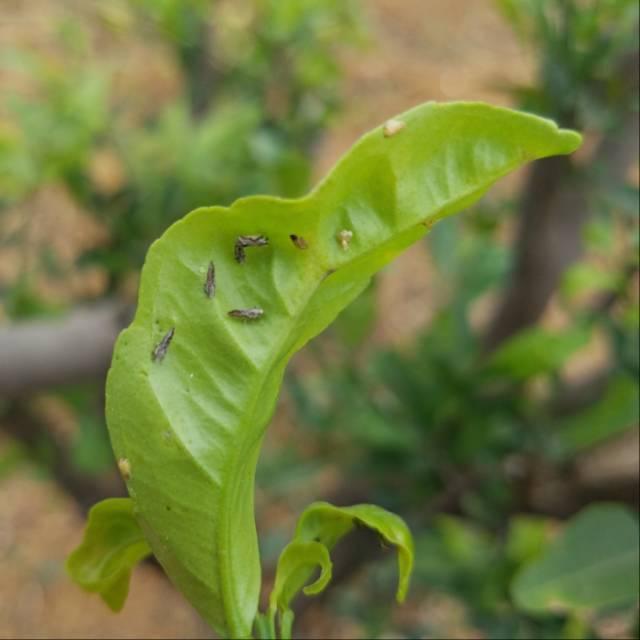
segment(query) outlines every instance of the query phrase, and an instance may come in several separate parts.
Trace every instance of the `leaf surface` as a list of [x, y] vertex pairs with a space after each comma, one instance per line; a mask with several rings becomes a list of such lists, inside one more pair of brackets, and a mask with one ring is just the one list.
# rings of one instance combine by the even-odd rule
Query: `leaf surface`
[[518, 380], [523, 380], [538, 375], [551, 373], [559, 368], [577, 351], [587, 345], [590, 335], [589, 329], [578, 324], [560, 332], [555, 332], [539, 327], [525, 329], [507, 340], [493, 353], [488, 363], [489, 371], [508, 376]]
[[73, 580], [87, 591], [98, 593], [108, 606], [114, 611], [121, 610], [127, 597], [132, 568], [144, 558], [151, 554], [151, 550], [134, 516], [134, 506], [132, 500], [125, 498], [111, 498], [94, 505], [90, 511], [82, 543], [72, 552], [67, 561], [67, 569]]
[[586, 509], [576, 516], [543, 555], [528, 565], [516, 576], [511, 589], [516, 604], [523, 609], [535, 612], [554, 611], [569, 611], [604, 608], [617, 605], [633, 603], [638, 599], [639, 569], [640, 558], [638, 522], [630, 512], [617, 505], [597, 505]]
[[[289, 357], [327, 326], [366, 287], [372, 274], [425, 234], [429, 225], [473, 203], [499, 178], [532, 159], [571, 152], [581, 143], [579, 134], [557, 128], [554, 123], [529, 115], [476, 103], [426, 104], [395, 117], [406, 125], [389, 137], [380, 126], [363, 137], [309, 196], [294, 201], [262, 196], [240, 199], [229, 208], [209, 207], [195, 210], [169, 228], [150, 248], [143, 271], [136, 318], [118, 339], [107, 385], [107, 418], [114, 451], [129, 464], [127, 486], [152, 549], [175, 584], [220, 634], [247, 637], [256, 613], [260, 583], [260, 570], [253, 509], [254, 474], [263, 435], [273, 411], [284, 370]], [[246, 245], [243, 261], [236, 247], [240, 236], [265, 236], [269, 245]], [[203, 292], [210, 262], [215, 263], [215, 296]], [[254, 309], [253, 319], [229, 316], [229, 311]], [[168, 345], [161, 346], [173, 329]]]
[[277, 567], [275, 584], [270, 597], [270, 609], [285, 611], [297, 593], [301, 584], [304, 585], [310, 575], [316, 567], [320, 567], [321, 572], [317, 580], [303, 588], [305, 594], [312, 595], [322, 592], [329, 582], [332, 575], [332, 565], [327, 547], [317, 541], [305, 542], [294, 540], [286, 546], [279, 558]]
[[338, 507], [325, 502], [316, 502], [307, 507], [300, 518], [296, 530], [294, 541], [315, 541], [321, 543], [330, 551], [340, 540], [357, 526], [365, 526], [377, 532], [385, 542], [397, 548], [399, 578], [396, 598], [399, 603], [405, 600], [413, 567], [414, 555], [413, 541], [408, 527], [400, 517], [378, 506], [369, 504], [361, 504], [348, 507]]

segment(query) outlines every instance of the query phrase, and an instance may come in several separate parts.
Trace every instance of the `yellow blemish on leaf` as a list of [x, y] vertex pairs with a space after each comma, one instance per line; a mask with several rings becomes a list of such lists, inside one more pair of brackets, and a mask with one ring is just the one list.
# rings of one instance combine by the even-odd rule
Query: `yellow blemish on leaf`
[[402, 121], [394, 119], [390, 119], [385, 123], [383, 127], [383, 131], [384, 137], [391, 137], [395, 135], [400, 131], [406, 127], [406, 123]]
[[337, 235], [337, 239], [340, 245], [343, 250], [347, 250], [351, 241], [353, 237], [353, 232], [349, 230], [341, 230]]
[[117, 465], [121, 475], [124, 480], [127, 481], [131, 478], [131, 465], [127, 458], [119, 458]]

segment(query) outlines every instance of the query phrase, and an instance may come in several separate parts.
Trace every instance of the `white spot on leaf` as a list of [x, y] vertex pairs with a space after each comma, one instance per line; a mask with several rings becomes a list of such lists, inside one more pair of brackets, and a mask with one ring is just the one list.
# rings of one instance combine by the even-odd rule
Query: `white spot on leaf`
[[337, 239], [342, 249], [344, 250], [348, 249], [351, 241], [353, 237], [353, 232], [350, 230], [341, 230], [337, 235]]
[[383, 131], [384, 137], [391, 137], [395, 135], [400, 131], [405, 128], [406, 125], [407, 124], [399, 120], [394, 119], [390, 119], [385, 123], [383, 127]]

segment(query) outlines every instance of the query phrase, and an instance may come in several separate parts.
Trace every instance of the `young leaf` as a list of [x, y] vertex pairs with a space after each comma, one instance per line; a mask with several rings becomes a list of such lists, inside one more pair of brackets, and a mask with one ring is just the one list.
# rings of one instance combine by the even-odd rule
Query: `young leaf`
[[505, 342], [491, 357], [488, 363], [489, 371], [511, 377], [518, 380], [525, 379], [538, 375], [551, 373], [559, 368], [578, 350], [587, 344], [590, 336], [590, 331], [585, 327], [578, 325], [561, 332], [554, 332], [538, 327], [523, 330]]
[[625, 509], [616, 505], [596, 505], [588, 508], [576, 516], [557, 539], [542, 556], [525, 566], [512, 583], [511, 592], [516, 604], [523, 609], [534, 612], [555, 611], [574, 611], [589, 608], [603, 608], [638, 601], [639, 561], [638, 522], [634, 516]]
[[[261, 196], [240, 199], [230, 207], [200, 208], [176, 223], [150, 248], [142, 274], [139, 302], [133, 324], [119, 336], [107, 385], [107, 420], [116, 456], [129, 461], [128, 488], [151, 548], [175, 584], [220, 634], [248, 637], [256, 611], [261, 580], [253, 508], [254, 473], [264, 432], [272, 413], [287, 361], [297, 350], [326, 327], [368, 284], [370, 276], [427, 232], [428, 225], [473, 203], [499, 178], [534, 158], [570, 153], [580, 144], [580, 136], [537, 117], [476, 103], [424, 104], [395, 118], [405, 126], [386, 137], [381, 126], [363, 137], [311, 194], [295, 201]], [[202, 294], [208, 266], [213, 260], [216, 277], [215, 298]], [[241, 238], [263, 237], [269, 241], [247, 245]], [[292, 242], [291, 234], [305, 239], [304, 251]], [[229, 311], [252, 310], [250, 314], [230, 316]]]
[[114, 498], [105, 500], [93, 506], [89, 513], [87, 525], [82, 543], [71, 553], [67, 561], [66, 567], [73, 580], [87, 591], [98, 593], [113, 611], [121, 610], [127, 597], [131, 572], [134, 566], [152, 552], [135, 518], [133, 500], [126, 498]]
[[413, 566], [413, 541], [408, 527], [400, 517], [376, 505], [362, 504], [349, 507], [338, 507], [325, 502], [317, 502], [310, 505], [302, 514], [297, 525], [294, 541], [319, 541], [330, 551], [339, 540], [353, 530], [356, 525], [363, 525], [376, 531], [386, 543], [397, 546], [399, 578], [396, 598], [399, 603], [405, 599]]
[[321, 573], [317, 580], [303, 588], [304, 593], [308, 595], [314, 595], [322, 592], [331, 579], [332, 573], [332, 565], [327, 547], [317, 541], [305, 542], [294, 540], [285, 547], [279, 558], [277, 567], [275, 584], [270, 597], [270, 610], [283, 612], [289, 608], [291, 602], [299, 590], [300, 581], [304, 584], [316, 566], [320, 567]]

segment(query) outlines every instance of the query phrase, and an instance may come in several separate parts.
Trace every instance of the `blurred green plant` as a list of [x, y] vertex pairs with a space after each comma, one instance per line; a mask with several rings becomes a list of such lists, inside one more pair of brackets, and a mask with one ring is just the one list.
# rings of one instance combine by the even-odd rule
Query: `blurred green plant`
[[164, 45], [175, 59], [175, 70], [185, 92], [148, 106], [144, 92], [123, 96], [116, 86], [117, 63], [109, 59], [99, 61], [91, 31], [82, 23], [69, 18], [61, 27], [59, 56], [52, 57], [24, 51], [3, 51], [4, 60], [26, 79], [29, 90], [7, 92], [1, 105], [6, 115], [0, 131], [0, 209], [19, 205], [47, 182], [62, 182], [81, 206], [101, 220], [108, 229], [108, 244], [80, 258], [81, 264], [97, 263], [109, 273], [111, 290], [130, 272], [139, 269], [149, 243], [184, 212], [208, 202], [226, 204], [243, 195], [260, 192], [286, 196], [298, 195], [308, 188], [311, 149], [339, 107], [340, 68], [336, 57], [343, 48], [363, 41], [364, 34], [357, 3], [351, 0], [270, 0], [208, 3], [200, 0], [166, 0], [119, 3], [92, 18], [120, 26], [119, 37], [133, 40], [134, 29], [146, 34], [150, 50], [140, 55], [152, 55], [154, 43]]
[[[18, 280], [0, 285], [0, 308], [11, 320], [64, 312], [65, 302], [53, 303], [39, 292], [42, 275], [64, 282], [72, 273], [98, 267], [106, 277], [106, 287], [87, 297], [118, 294], [138, 272], [149, 244], [170, 224], [185, 212], [207, 203], [228, 204], [240, 196], [259, 192], [283, 196], [299, 195], [308, 188], [313, 147], [339, 109], [340, 51], [365, 41], [358, 3], [354, 0], [240, 0], [213, 2], [198, 0], [119, 0], [108, 3], [94, 3], [78, 18], [68, 15], [58, 24], [54, 53], [23, 49], [4, 49], [0, 56], [13, 81], [0, 99], [0, 215], [18, 212], [18, 223], [0, 227], [0, 247], [18, 250], [23, 264]], [[30, 232], [47, 215], [31, 202], [51, 184], [63, 185], [74, 206], [94, 217], [106, 229], [105, 240], [77, 255], [73, 264], [63, 264], [48, 246], [34, 256]], [[103, 417], [97, 410], [102, 387], [85, 385], [63, 392], [59, 399], [77, 415], [78, 429], [70, 460], [82, 471], [102, 472], [111, 458]], [[178, 87], [156, 101], [147, 97], [145, 69], [134, 72], [134, 81], [142, 83], [134, 93], [123, 89], [120, 55], [129, 48], [134, 69], [137, 56], [160, 56], [165, 71], [149, 79], [149, 90], [162, 93], [167, 74]], [[55, 211], [49, 214], [48, 223], [55, 225]], [[77, 295], [66, 304], [83, 300]]]
[[[465, 602], [469, 619], [492, 637], [588, 637], [595, 632], [588, 618], [568, 610], [541, 611], [535, 616], [517, 611], [508, 588], [516, 566], [508, 559], [511, 533], [504, 537], [505, 523], [516, 530], [530, 521], [510, 514], [542, 508], [531, 503], [532, 486], [540, 472], [565, 478], [568, 490], [578, 456], [639, 425], [638, 306], [638, 190], [632, 179], [616, 180], [604, 158], [586, 158], [567, 171], [562, 186], [587, 192], [591, 214], [582, 231], [583, 256], [564, 273], [554, 300], [564, 319], [562, 329], [534, 326], [514, 334], [489, 353], [475, 315], [508, 278], [514, 253], [505, 245], [501, 228], [516, 209], [515, 200], [481, 201], [472, 217], [445, 221], [428, 236], [434, 280], [447, 295], [429, 323], [409, 342], [394, 348], [375, 346], [371, 333], [376, 324], [375, 287], [343, 313], [322, 344], [312, 345], [308, 353], [313, 362], [287, 378], [287, 386], [302, 421], [314, 429], [317, 450], [339, 458], [349, 470], [345, 485], [369, 478], [361, 490], [407, 517], [415, 529], [425, 528], [425, 540], [440, 546], [417, 552], [457, 578], [440, 584], [432, 572], [417, 573], [427, 588], [445, 588]], [[624, 138], [629, 116], [637, 115], [638, 104], [628, 66], [637, 54], [638, 3], [628, 0], [607, 2], [562, 0], [505, 1], [499, 3], [525, 45], [534, 48], [540, 71], [533, 86], [511, 89], [522, 107], [588, 131], [599, 142], [611, 134]], [[451, 558], [441, 548], [464, 538], [448, 521], [486, 541], [469, 543], [468, 554], [476, 553], [477, 567]], [[596, 344], [604, 345], [607, 360], [593, 381], [586, 375], [575, 376], [576, 365]], [[490, 608], [482, 600], [492, 590], [501, 594]], [[369, 600], [360, 609], [364, 625], [372, 605]], [[434, 515], [443, 510], [460, 516], [454, 521]], [[385, 627], [381, 624], [369, 633], [381, 633]]]

